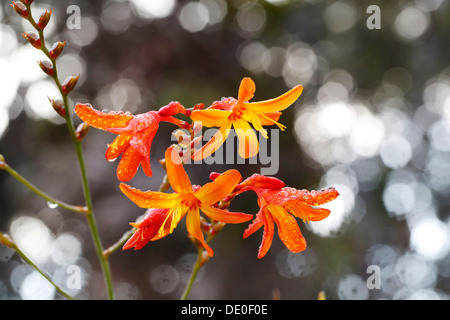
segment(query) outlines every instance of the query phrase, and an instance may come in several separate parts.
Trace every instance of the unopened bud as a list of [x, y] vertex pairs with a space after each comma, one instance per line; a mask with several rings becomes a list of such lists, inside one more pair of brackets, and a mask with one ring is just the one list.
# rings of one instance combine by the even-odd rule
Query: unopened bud
[[175, 115], [180, 113], [184, 113], [185, 109], [179, 102], [174, 102], [172, 101], [167, 105], [161, 108], [160, 109], [158, 112], [159, 115], [163, 117], [166, 117]]
[[196, 104], [193, 108], [195, 110], [200, 110], [204, 108], [204, 103], [198, 103], [200, 104]]
[[83, 139], [86, 135], [88, 131], [89, 127], [89, 125], [83, 122], [84, 123], [80, 123], [76, 130], [76, 139], [79, 141], [83, 140]]
[[66, 113], [64, 105], [62, 101], [60, 100], [54, 100], [49, 98], [50, 103], [51, 103], [53, 108], [60, 116], [64, 118], [66, 115]]
[[42, 60], [38, 62], [38, 63], [41, 69], [48, 75], [52, 77], [54, 75], [54, 71], [53, 66], [49, 61]]
[[202, 131], [202, 124], [198, 122], [196, 122], [193, 124], [192, 131], [193, 129], [193, 134], [196, 135], [200, 132]]
[[12, 248], [14, 247], [14, 243], [9, 235], [7, 234], [0, 233], [0, 243], [1, 243], [6, 246], [10, 248]]
[[29, 32], [27, 33], [23, 33], [22, 36], [26, 39], [27, 39], [30, 44], [37, 49], [42, 49], [42, 43], [40, 38], [36, 34]]
[[202, 136], [200, 136], [195, 138], [194, 138], [191, 143], [191, 147], [193, 150], [196, 146], [200, 144], [202, 140]]
[[66, 41], [63, 42], [59, 41], [54, 43], [49, 52], [50, 58], [54, 60], [57, 59], [60, 54], [64, 48]]
[[6, 165], [5, 159], [4, 159], [3, 155], [0, 154], [0, 169], [3, 169]]
[[51, 16], [52, 10], [51, 8], [50, 11], [47, 11], [47, 10], [41, 15], [37, 24], [37, 25], [42, 31], [45, 28], [49, 21]]
[[17, 2], [13, 2], [13, 4], [11, 4], [11, 6], [16, 12], [17, 13], [23, 18], [27, 19], [29, 17], [29, 13], [26, 7], [23, 3]]
[[220, 177], [220, 173], [215, 172], [211, 172], [213, 173], [210, 173], [209, 177], [211, 181], [214, 181], [219, 175]]
[[199, 264], [200, 266], [201, 267], [209, 261], [210, 257], [207, 251], [203, 251], [202, 254], [201, 260]]
[[63, 83], [61, 87], [62, 92], [65, 94], [67, 94], [71, 92], [75, 87], [78, 81], [79, 77], [79, 75], [75, 76], [71, 75], [73, 76], [68, 76]]
[[210, 229], [210, 234], [214, 236], [222, 230], [226, 224], [227, 223], [216, 221], [212, 226]]
[[22, 3], [26, 5], [30, 5], [35, 1], [33, 0], [21, 0]]

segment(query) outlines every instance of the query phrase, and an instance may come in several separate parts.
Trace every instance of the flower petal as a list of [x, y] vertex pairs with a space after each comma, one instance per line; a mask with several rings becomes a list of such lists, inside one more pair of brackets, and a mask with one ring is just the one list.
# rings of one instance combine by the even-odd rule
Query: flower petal
[[167, 215], [168, 209], [157, 209], [153, 208], [148, 210], [143, 220], [140, 222], [132, 225], [138, 228], [137, 229], [130, 239], [127, 241], [123, 247], [123, 250], [126, 250], [135, 247], [135, 250], [141, 249], [143, 247], [153, 238], [155, 237], [163, 223]]
[[257, 155], [259, 149], [259, 145], [257, 137], [255, 133], [248, 123], [248, 122], [241, 118], [234, 121], [233, 123], [239, 142], [239, 147], [238, 151], [240, 156], [245, 159]]
[[200, 216], [199, 212], [197, 207], [197, 209], [190, 209], [187, 214], [186, 219], [186, 225], [188, 233], [196, 239], [201, 242], [202, 245], [206, 250], [211, 257], [214, 255], [213, 250], [208, 246], [204, 240], [204, 236], [201, 230], [200, 225]]
[[232, 212], [220, 209], [203, 204], [200, 204], [200, 209], [205, 215], [214, 220], [226, 223], [234, 223], [232, 224], [240, 223], [248, 221], [253, 217], [252, 215], [239, 212]]
[[244, 180], [240, 185], [242, 188], [249, 187], [259, 189], [272, 189], [276, 190], [285, 187], [285, 183], [279, 179], [274, 177], [265, 176], [260, 174], [253, 174], [253, 175]]
[[201, 160], [209, 156], [224, 143], [230, 131], [231, 126], [232, 122], [231, 121], [227, 121], [224, 125], [220, 127], [213, 137], [200, 149], [195, 152], [191, 158], [195, 161]]
[[240, 101], [240, 103], [248, 101], [253, 98], [255, 90], [255, 85], [254, 81], [250, 78], [246, 77], [247, 78], [243, 78], [240, 84], [239, 90], [238, 93], [238, 104]]
[[279, 119], [282, 113], [280, 112], [269, 112], [265, 113], [258, 113], [258, 115], [257, 115], [261, 124], [261, 125], [266, 126], [272, 125], [278, 122]]
[[194, 193], [195, 197], [203, 203], [207, 205], [211, 205], [223, 199], [228, 196], [242, 179], [241, 175], [236, 169], [232, 169], [225, 172], [220, 175], [212, 182], [206, 184]]
[[94, 109], [88, 104], [80, 104], [80, 103], [75, 106], [75, 113], [86, 123], [95, 128], [108, 131], [113, 128], [122, 128], [126, 127], [128, 123], [133, 117], [132, 115], [128, 115], [121, 113], [112, 113], [114, 112], [106, 113]]
[[255, 218], [245, 231], [244, 230], [243, 238], [246, 238], [252, 234], [256, 231], [260, 229], [264, 224], [264, 222], [261, 216], [262, 216], [261, 209], [257, 214]]
[[204, 110], [193, 110], [190, 117], [194, 121], [206, 127], [220, 127], [224, 125], [228, 119], [232, 111], [228, 111], [216, 109], [206, 109]]
[[300, 252], [306, 249], [306, 242], [294, 217], [289, 214], [280, 206], [269, 204], [267, 207], [271, 214], [278, 228], [278, 233], [280, 238], [285, 245], [290, 251], [295, 253]]
[[245, 108], [252, 111], [257, 112], [268, 113], [281, 111], [287, 108], [297, 100], [303, 91], [303, 88], [300, 84], [282, 95], [276, 98], [268, 100], [257, 102], [249, 103], [245, 103]]
[[142, 159], [142, 157], [137, 150], [130, 146], [128, 146], [122, 154], [121, 159], [117, 168], [117, 178], [121, 181], [126, 182], [132, 179], [136, 173], [138, 169], [140, 163]]
[[319, 221], [324, 219], [330, 215], [331, 211], [327, 209], [323, 208], [314, 208], [306, 204], [296, 203], [292, 201], [287, 201], [283, 206], [290, 212], [297, 217], [305, 221]]
[[142, 191], [121, 182], [120, 187], [121, 191], [133, 202], [140, 207], [145, 208], [171, 208], [177, 205], [179, 201], [179, 195], [160, 192], [146, 191]]
[[105, 153], [105, 158], [109, 161], [113, 161], [126, 149], [131, 138], [131, 135], [126, 134], [122, 134], [122, 135], [117, 136], [113, 141], [108, 147]]
[[165, 151], [166, 168], [169, 182], [175, 192], [180, 193], [191, 193], [193, 192], [191, 183], [189, 178], [183, 167], [182, 161], [178, 153], [172, 145]]
[[260, 259], [264, 257], [270, 248], [271, 245], [273, 240], [274, 232], [274, 223], [273, 219], [271, 215], [268, 211], [266, 207], [265, 206], [262, 210], [262, 219], [264, 223], [263, 239], [258, 252], [258, 258]]
[[127, 250], [133, 248], [136, 250], [142, 249], [150, 240], [149, 238], [143, 238], [142, 234], [142, 230], [138, 229], [133, 234], [122, 247], [122, 250]]

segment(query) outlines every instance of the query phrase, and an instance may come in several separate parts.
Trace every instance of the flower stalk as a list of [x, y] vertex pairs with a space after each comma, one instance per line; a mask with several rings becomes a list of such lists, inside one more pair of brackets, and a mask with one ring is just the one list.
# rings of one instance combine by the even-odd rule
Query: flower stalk
[[[86, 208], [85, 212], [93, 240], [96, 251], [101, 267], [103, 273], [109, 299], [114, 299], [114, 293], [110, 268], [108, 259], [103, 254], [103, 248], [94, 215], [93, 205], [88, 182], [81, 142], [75, 128], [68, 100], [68, 95], [75, 87], [80, 76], [70, 76], [62, 83], [59, 81], [56, 60], [65, 46], [65, 42], [56, 42], [49, 52], [45, 44], [44, 28], [47, 24], [51, 16], [51, 11], [47, 11], [41, 15], [37, 23], [32, 16], [30, 8], [32, 1], [23, 1], [23, 3], [14, 2], [12, 6], [16, 12], [29, 22], [39, 34], [29, 33], [24, 33], [23, 36], [37, 49], [41, 50], [47, 57], [51, 63], [40, 63], [41, 69], [44, 65], [43, 71], [52, 78], [60, 93], [62, 98], [63, 112], [62, 109], [57, 113], [64, 117], [69, 133], [74, 144], [81, 173], [82, 186], [86, 204]], [[34, 188], [35, 193], [38, 188]]]
[[1, 233], [0, 234], [0, 243], [1, 243], [14, 250], [26, 263], [32, 267], [38, 272], [48, 281], [55, 287], [56, 291], [65, 297], [70, 300], [75, 300], [75, 298], [66, 292], [54, 282], [53, 281], [50, 276], [49, 276], [45, 273], [26, 256], [14, 242], [9, 235]]

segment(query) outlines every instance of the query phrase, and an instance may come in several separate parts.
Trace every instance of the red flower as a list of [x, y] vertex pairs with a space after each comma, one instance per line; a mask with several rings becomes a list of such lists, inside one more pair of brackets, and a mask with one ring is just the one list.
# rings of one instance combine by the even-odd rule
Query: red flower
[[305, 221], [317, 221], [325, 219], [331, 212], [327, 209], [314, 207], [321, 205], [333, 200], [338, 197], [339, 193], [333, 188], [317, 191], [299, 190], [285, 186], [284, 182], [276, 178], [263, 176], [258, 174], [254, 174], [239, 185], [241, 189], [236, 193], [241, 193], [247, 190], [252, 190], [257, 194], [260, 210], [253, 221], [244, 232], [244, 239], [264, 226], [263, 239], [258, 254], [258, 258], [264, 257], [271, 245], [274, 233], [274, 221], [278, 228], [278, 235], [287, 248], [293, 252], [299, 252], [306, 249], [306, 242], [296, 221], [295, 217], [299, 218]]
[[145, 215], [142, 221], [137, 223], [129, 223], [137, 229], [134, 233], [123, 246], [123, 251], [134, 247], [136, 251], [137, 250], [143, 248], [149, 241], [153, 241], [161, 238], [161, 236], [158, 236], [158, 232], [165, 220], [169, 209], [165, 208], [165, 209], [152, 208], [147, 210]]
[[[175, 192], [170, 194], [161, 192], [143, 191], [133, 188], [123, 183], [119, 184], [121, 191], [138, 206], [151, 209], [143, 221], [137, 224], [131, 224], [138, 229], [125, 245], [123, 249], [134, 247], [139, 249], [151, 240], [161, 239], [172, 232], [182, 218], [186, 215], [186, 225], [188, 233], [200, 242], [210, 256], [213, 256], [213, 251], [205, 241], [201, 228], [200, 215], [199, 209], [211, 219], [226, 223], [239, 223], [251, 220], [252, 215], [236, 212], [231, 212], [215, 207], [214, 204], [228, 196], [243, 178], [237, 170], [229, 170], [217, 176], [214, 181], [203, 186], [192, 185], [188, 176], [183, 167], [180, 157], [172, 146], [166, 150], [165, 156], [167, 173], [170, 184]], [[152, 209], [159, 208], [160, 210]]]
[[150, 162], [150, 155], [151, 145], [160, 123], [162, 121], [170, 122], [181, 127], [186, 127], [186, 123], [171, 116], [167, 110], [174, 110], [174, 114], [184, 108], [177, 102], [172, 102], [167, 106], [163, 107], [164, 111], [164, 115], [160, 115], [158, 111], [152, 111], [142, 114], [134, 115], [120, 111], [107, 113], [96, 110], [87, 104], [77, 104], [75, 108], [75, 113], [86, 123], [93, 127], [119, 135], [108, 147], [106, 151], [105, 156], [108, 161], [113, 161], [121, 155], [121, 159], [117, 168], [117, 178], [121, 181], [128, 181], [132, 179], [137, 171], [140, 164], [144, 172], [147, 176], [152, 177], [152, 172]]

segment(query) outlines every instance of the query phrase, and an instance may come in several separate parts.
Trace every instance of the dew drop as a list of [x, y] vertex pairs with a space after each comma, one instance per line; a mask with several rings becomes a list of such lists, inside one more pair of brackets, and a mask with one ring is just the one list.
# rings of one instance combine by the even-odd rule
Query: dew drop
[[49, 202], [48, 200], [47, 205], [50, 209], [54, 209], [58, 207], [58, 204], [54, 202], [50, 201]]

